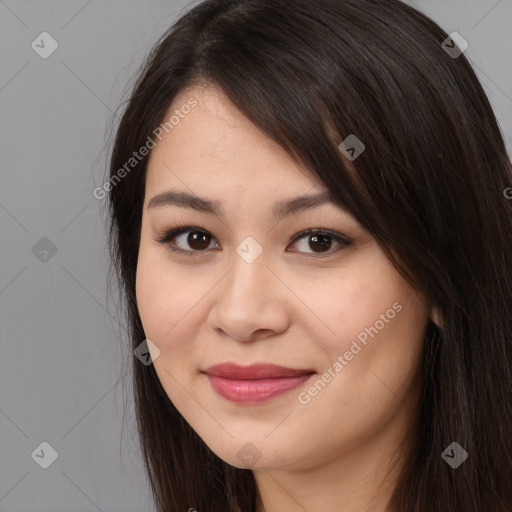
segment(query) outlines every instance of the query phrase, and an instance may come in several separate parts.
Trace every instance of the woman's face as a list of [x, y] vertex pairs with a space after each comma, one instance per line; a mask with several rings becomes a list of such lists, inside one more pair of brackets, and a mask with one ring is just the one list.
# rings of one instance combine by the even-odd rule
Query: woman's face
[[[378, 458], [386, 449], [398, 447], [415, 414], [421, 382], [419, 368], [425, 328], [429, 312], [420, 296], [395, 270], [370, 234], [351, 215], [331, 202], [310, 201], [297, 208], [275, 207], [301, 197], [326, 193], [325, 187], [245, 118], [217, 88], [193, 88], [182, 94], [170, 109], [180, 113], [152, 151], [148, 167], [136, 283], [137, 301], [145, 333], [151, 343], [155, 370], [170, 400], [214, 453], [233, 466], [257, 469], [282, 468], [309, 468], [366, 451], [369, 458]], [[223, 362], [244, 366], [267, 363], [301, 371], [299, 375], [248, 373], [211, 378], [205, 371]], [[190, 230], [162, 242], [167, 232], [178, 225], [190, 226]], [[193, 196], [195, 203], [177, 202], [168, 192]], [[203, 201], [215, 202], [217, 210], [212, 214]], [[323, 229], [321, 234], [300, 234], [309, 229]]]

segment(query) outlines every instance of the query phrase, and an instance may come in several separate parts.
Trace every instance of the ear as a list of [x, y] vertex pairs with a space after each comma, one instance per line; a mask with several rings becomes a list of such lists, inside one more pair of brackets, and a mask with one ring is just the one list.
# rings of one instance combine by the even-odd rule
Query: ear
[[430, 317], [433, 322], [439, 327], [442, 328], [444, 322], [443, 321], [440, 313], [438, 309], [438, 308], [433, 307], [431, 311]]

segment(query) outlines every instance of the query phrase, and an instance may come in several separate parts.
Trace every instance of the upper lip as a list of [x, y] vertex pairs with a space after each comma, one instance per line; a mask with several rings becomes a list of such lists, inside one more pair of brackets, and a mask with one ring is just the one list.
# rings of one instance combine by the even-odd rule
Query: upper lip
[[204, 372], [211, 376], [222, 377], [230, 379], [248, 380], [291, 377], [314, 373], [314, 371], [309, 369], [295, 369], [272, 364], [258, 363], [246, 366], [241, 366], [234, 363], [225, 362], [208, 367]]

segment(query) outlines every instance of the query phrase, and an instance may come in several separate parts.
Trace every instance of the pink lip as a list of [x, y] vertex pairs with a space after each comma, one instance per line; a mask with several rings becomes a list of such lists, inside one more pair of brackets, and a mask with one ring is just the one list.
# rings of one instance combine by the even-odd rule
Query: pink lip
[[224, 363], [208, 368], [205, 372], [212, 387], [219, 395], [231, 401], [241, 403], [261, 403], [297, 387], [311, 377], [315, 372], [311, 370], [298, 370], [270, 364], [255, 364], [243, 367], [232, 363]]

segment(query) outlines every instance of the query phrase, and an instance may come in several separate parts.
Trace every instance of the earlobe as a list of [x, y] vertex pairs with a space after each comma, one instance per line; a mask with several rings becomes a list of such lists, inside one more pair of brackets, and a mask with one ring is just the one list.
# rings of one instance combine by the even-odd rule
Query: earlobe
[[442, 321], [441, 315], [438, 309], [438, 308], [433, 307], [432, 310], [432, 314], [431, 312], [430, 318], [438, 327], [442, 328], [443, 324], [443, 319]]

